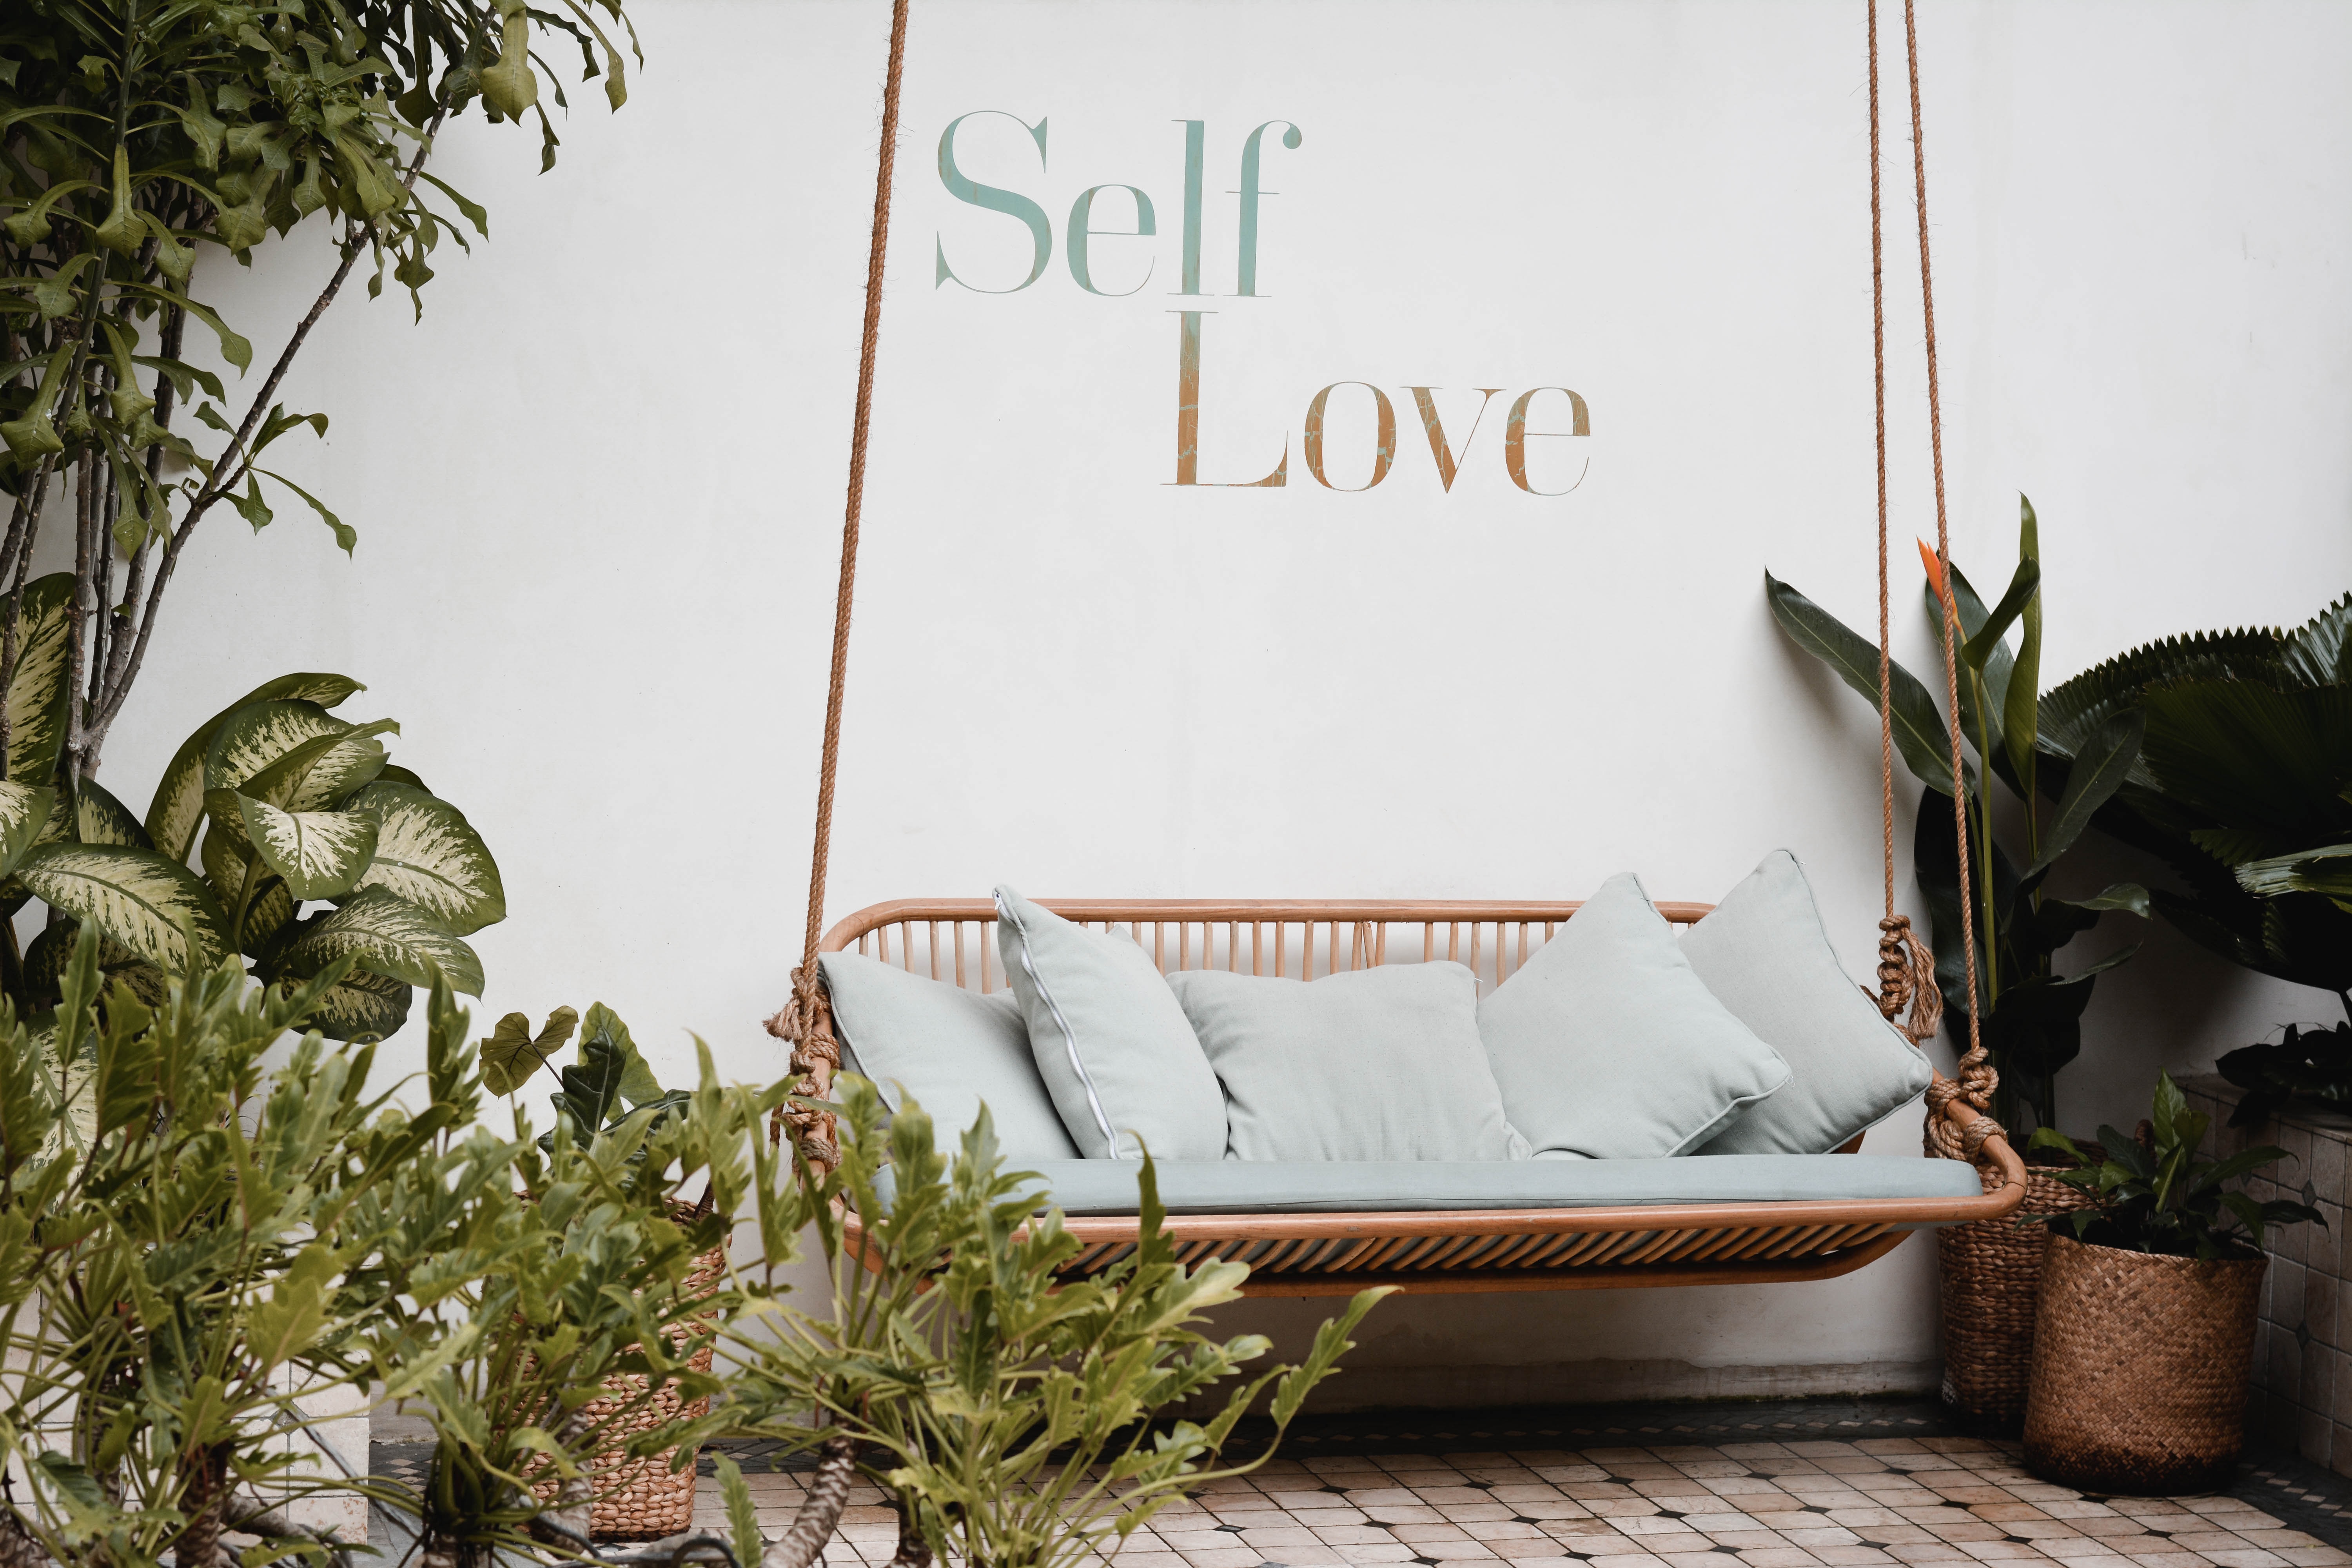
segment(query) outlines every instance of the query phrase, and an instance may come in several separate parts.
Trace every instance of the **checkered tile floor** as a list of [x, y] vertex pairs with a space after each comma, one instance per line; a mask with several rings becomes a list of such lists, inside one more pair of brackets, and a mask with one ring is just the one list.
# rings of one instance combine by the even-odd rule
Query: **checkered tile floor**
[[[2020, 1468], [2015, 1445], [1962, 1436], [1931, 1400], [1817, 1399], [1304, 1417], [1276, 1460], [1252, 1477], [1165, 1509], [1119, 1552], [1120, 1568], [1305, 1568], [1308, 1564], [1502, 1561], [1614, 1568], [1843, 1568], [1851, 1564], [2068, 1563], [2073, 1568], [2281, 1568], [2351, 1564], [2352, 1482], [2290, 1456], [2252, 1453], [2222, 1493], [2163, 1500], [2092, 1496], [2035, 1481]], [[766, 1443], [730, 1443], [771, 1537], [796, 1512], [809, 1460]], [[896, 1542], [895, 1517], [877, 1491], [860, 1489], [827, 1555], [834, 1568], [887, 1562]], [[429, 1446], [383, 1443], [371, 1450], [376, 1472], [422, 1480]], [[703, 1457], [697, 1522], [724, 1529], [712, 1459]], [[375, 1533], [388, 1568], [404, 1555], [378, 1517]]]
[[[1278, 1458], [1259, 1472], [1163, 1509], [1118, 1555], [1121, 1568], [1302, 1568], [1308, 1564], [1507, 1561], [1528, 1565], [1575, 1563], [1602, 1568], [1731, 1568], [1725, 1556], [1754, 1568], [1839, 1568], [1857, 1564], [2063, 1562], [2083, 1568], [2127, 1563], [2150, 1568], [2315, 1568], [2352, 1563], [2352, 1556], [2240, 1497], [2223, 1494], [2168, 1500], [2094, 1497], [2036, 1481], [2020, 1468], [2013, 1445], [1955, 1436], [1890, 1437], [1433, 1452], [1395, 1452]], [[887, 1562], [896, 1542], [895, 1517], [877, 1491], [856, 1493], [830, 1556], [835, 1564]], [[798, 1506], [803, 1476], [759, 1471], [748, 1473], [762, 1524], [779, 1532]], [[697, 1522], [724, 1529], [716, 1483], [704, 1478]]]

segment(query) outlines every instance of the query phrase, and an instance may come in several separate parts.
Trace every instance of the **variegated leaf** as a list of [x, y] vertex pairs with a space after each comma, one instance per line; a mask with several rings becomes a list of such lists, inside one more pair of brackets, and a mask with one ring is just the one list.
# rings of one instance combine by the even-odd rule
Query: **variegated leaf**
[[417, 787], [378, 780], [351, 796], [344, 809], [371, 816], [381, 825], [373, 861], [359, 877], [356, 888], [382, 887], [420, 906], [454, 933], [463, 937], [506, 917], [500, 873], [485, 843], [457, 807]]
[[315, 900], [338, 896], [350, 890], [375, 852], [379, 826], [374, 817], [363, 812], [287, 811], [244, 795], [230, 792], [234, 809], [240, 816], [247, 839], [269, 868], [278, 874], [296, 900]]
[[315, 811], [339, 805], [345, 797], [374, 778], [385, 764], [385, 751], [375, 735], [399, 732], [396, 721], [383, 720], [318, 736], [299, 745], [236, 786], [243, 795], [289, 811]]
[[[51, 789], [52, 803], [47, 820], [33, 841], [34, 847], [70, 841], [72, 837], [71, 812], [68, 801]], [[0, 882], [0, 913], [13, 915], [29, 900], [33, 894], [13, 872]]]
[[315, 974], [328, 963], [349, 955], [362, 967], [418, 985], [429, 984], [436, 965], [457, 992], [479, 996], [483, 976], [478, 958], [466, 942], [437, 923], [424, 910], [379, 887], [357, 892], [335, 910], [303, 921], [278, 956], [278, 966], [298, 976]]
[[152, 849], [154, 844], [142, 823], [122, 803], [92, 779], [85, 778], [78, 784], [75, 796], [76, 838], [84, 844], [113, 844]]
[[16, 626], [17, 662], [5, 697], [9, 731], [5, 777], [14, 782], [37, 786], [49, 783], [64, 737], [66, 714], [64, 678], [68, 657], [68, 609], [75, 584], [72, 574], [54, 574], [26, 584]]
[[[168, 979], [164, 972], [121, 943], [101, 933], [99, 963], [104, 983], [124, 984], [150, 1008], [160, 1008], [166, 999]], [[68, 919], [47, 927], [26, 948], [24, 963], [26, 987], [35, 996], [53, 999], [79, 929], [77, 923]]]
[[[350, 1040], [365, 1037], [387, 1037], [403, 1026], [411, 1007], [413, 989], [408, 984], [388, 975], [354, 969], [321, 996], [307, 1018], [306, 1027], [318, 1029], [328, 1039]], [[289, 977], [278, 983], [281, 990], [290, 993], [300, 982]]]
[[305, 743], [324, 735], [341, 735], [354, 726], [332, 716], [316, 703], [300, 700], [278, 700], [251, 704], [234, 712], [220, 727], [208, 747], [203, 777], [203, 789], [242, 788], [255, 775]]
[[281, 879], [272, 877], [264, 881], [247, 909], [239, 940], [242, 952], [259, 962], [295, 922], [299, 907]]
[[33, 894], [66, 915], [90, 922], [140, 956], [177, 975], [216, 964], [228, 953], [225, 917], [207, 886], [194, 872], [153, 851], [119, 846], [60, 843], [35, 847], [20, 861], [16, 872]]
[[49, 787], [37, 788], [15, 782], [0, 782], [0, 875], [5, 875], [37, 840], [56, 812], [57, 792]]
[[218, 713], [188, 737], [167, 765], [149, 808], [145, 825], [153, 845], [169, 857], [184, 862], [201, 821], [205, 764], [214, 740], [229, 719], [246, 707], [274, 700], [301, 700], [330, 710], [365, 687], [339, 675], [305, 673], [284, 676], [263, 685]]

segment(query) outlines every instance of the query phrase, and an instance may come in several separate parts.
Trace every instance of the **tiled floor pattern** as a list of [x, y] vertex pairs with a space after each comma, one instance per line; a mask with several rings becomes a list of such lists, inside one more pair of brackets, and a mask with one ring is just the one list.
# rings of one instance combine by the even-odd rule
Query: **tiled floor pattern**
[[[1887, 1437], [1696, 1444], [1656, 1443], [1505, 1450], [1283, 1456], [1258, 1472], [1163, 1509], [1118, 1555], [1122, 1568], [1302, 1568], [1307, 1564], [1490, 1562], [1618, 1568], [1839, 1568], [1862, 1564], [2066, 1563], [2074, 1568], [2331, 1568], [2352, 1556], [2230, 1494], [2167, 1500], [2095, 1497], [2036, 1481], [2019, 1467], [2013, 1445], [1965, 1437]], [[831, 1557], [835, 1565], [888, 1561], [896, 1541], [895, 1517], [877, 1491], [855, 1493]], [[801, 1498], [802, 1475], [753, 1471], [749, 1477], [762, 1524], [779, 1531]], [[697, 1522], [724, 1529], [715, 1483], [705, 1479]]]

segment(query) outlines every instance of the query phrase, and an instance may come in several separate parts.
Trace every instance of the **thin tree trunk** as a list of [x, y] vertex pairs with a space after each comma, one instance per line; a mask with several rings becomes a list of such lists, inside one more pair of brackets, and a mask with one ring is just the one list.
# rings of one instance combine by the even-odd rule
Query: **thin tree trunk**
[[828, 1439], [820, 1449], [820, 1459], [808, 1491], [794, 1521], [784, 1535], [766, 1549], [759, 1568], [811, 1568], [834, 1533], [856, 1476], [855, 1442], [845, 1436]]

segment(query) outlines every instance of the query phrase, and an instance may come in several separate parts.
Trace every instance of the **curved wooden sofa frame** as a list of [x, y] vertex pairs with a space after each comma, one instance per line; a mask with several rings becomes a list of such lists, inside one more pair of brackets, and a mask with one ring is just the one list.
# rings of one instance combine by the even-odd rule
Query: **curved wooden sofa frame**
[[[1214, 1257], [1251, 1264], [1247, 1296], [1342, 1295], [1383, 1283], [1418, 1293], [1602, 1289], [1821, 1279], [1848, 1273], [1888, 1253], [1915, 1229], [2010, 1216], [2024, 1199], [2024, 1168], [1998, 1133], [1985, 1140], [1978, 1161], [1987, 1191], [1973, 1198], [1755, 1202], [1543, 1210], [1391, 1211], [1171, 1215], [1165, 1223], [1186, 1263]], [[1045, 908], [1092, 928], [1130, 935], [1166, 970], [1212, 967], [1304, 979], [1388, 963], [1395, 927], [1419, 928], [1398, 952], [1467, 963], [1485, 992], [1512, 973], [1579, 909], [1580, 901], [1043, 900]], [[907, 900], [873, 905], [842, 920], [824, 937], [823, 951], [856, 950], [984, 993], [1004, 984], [993, 941], [994, 905], [988, 900]], [[1065, 1226], [1083, 1246], [1066, 1273], [1079, 1278], [1111, 1266], [1134, 1247], [1135, 1218], [1069, 1216]], [[1662, 902], [1656, 907], [1679, 931], [1704, 917], [1712, 905]], [[1945, 1112], [1964, 1131], [1979, 1114], [1958, 1100]], [[862, 1226], [845, 1214], [846, 1244], [862, 1254]]]

